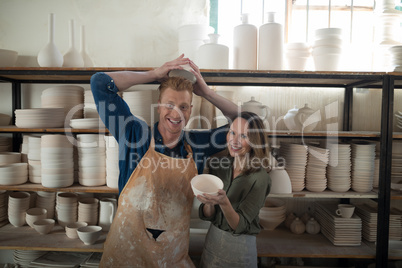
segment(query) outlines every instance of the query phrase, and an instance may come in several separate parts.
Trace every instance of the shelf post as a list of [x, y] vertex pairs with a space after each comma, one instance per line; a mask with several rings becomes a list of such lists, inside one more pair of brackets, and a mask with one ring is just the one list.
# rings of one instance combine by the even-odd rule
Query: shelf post
[[343, 122], [343, 131], [351, 131], [352, 129], [352, 121], [353, 101], [353, 87], [347, 87], [345, 88], [344, 97], [344, 103]]
[[[15, 110], [21, 108], [21, 83], [19, 82], [12, 82], [12, 124], [15, 125]], [[22, 136], [20, 133], [13, 133], [12, 147], [14, 152], [18, 152], [21, 144]]]
[[393, 122], [394, 87], [394, 78], [389, 75], [384, 75], [383, 79], [381, 113], [381, 119], [380, 152], [380, 167], [379, 174], [380, 176], [379, 181], [377, 221], [376, 254], [376, 267], [387, 267], [388, 257], [389, 224], [390, 212], [390, 189], [392, 160], [392, 144]]

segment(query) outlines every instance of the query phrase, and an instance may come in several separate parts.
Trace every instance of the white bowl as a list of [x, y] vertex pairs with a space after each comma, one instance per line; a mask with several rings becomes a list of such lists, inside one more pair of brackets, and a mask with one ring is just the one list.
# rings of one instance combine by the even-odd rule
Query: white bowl
[[65, 229], [67, 237], [74, 239], [77, 239], [78, 237], [77, 229], [81, 227], [84, 227], [89, 225], [85, 222], [78, 222], [80, 221], [76, 222], [70, 223], [65, 226]]
[[18, 57], [18, 52], [16, 51], [4, 49], [0, 49], [0, 67], [14, 67]]
[[15, 152], [0, 152], [0, 165], [10, 164], [14, 163], [18, 163], [21, 162], [21, 153]]
[[316, 72], [317, 71], [338, 71], [339, 69], [340, 58], [341, 58], [340, 54], [325, 54], [321, 55], [313, 55], [313, 58]]
[[195, 176], [191, 181], [192, 190], [193, 190], [195, 196], [204, 194], [217, 195], [218, 190], [223, 188], [223, 184], [222, 180], [218, 177], [210, 174], [202, 174]]
[[35, 228], [34, 227], [33, 223], [36, 221], [47, 218], [47, 210], [43, 208], [31, 208], [26, 211], [26, 222], [31, 228]]
[[48, 234], [53, 228], [55, 224], [55, 220], [53, 219], [43, 219], [33, 222], [34, 228], [38, 233], [43, 234]]
[[79, 237], [82, 242], [84, 242], [85, 245], [91, 245], [95, 243], [98, 239], [100, 236], [102, 232], [102, 227], [93, 225], [88, 225], [90, 226], [79, 227], [77, 230], [78, 237]]
[[320, 28], [315, 31], [315, 35], [317, 36], [318, 35], [322, 36], [325, 35], [341, 35], [342, 33], [342, 29], [340, 28]]

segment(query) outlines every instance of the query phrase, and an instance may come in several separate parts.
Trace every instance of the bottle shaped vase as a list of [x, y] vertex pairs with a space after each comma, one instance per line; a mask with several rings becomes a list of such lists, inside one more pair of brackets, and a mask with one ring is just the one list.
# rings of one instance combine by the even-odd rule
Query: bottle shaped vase
[[234, 28], [233, 35], [233, 69], [257, 70], [257, 41], [258, 31], [256, 26], [249, 23], [249, 14], [245, 13], [247, 14], [242, 14], [242, 23]]
[[63, 58], [64, 60], [63, 67], [84, 67], [84, 61], [80, 53], [76, 47], [75, 40], [75, 24], [74, 20], [70, 20], [69, 25], [70, 43], [70, 47], [68, 51], [64, 54]]
[[39, 52], [37, 58], [38, 63], [40, 67], [62, 67], [63, 63], [63, 57], [61, 53], [57, 47], [54, 40], [55, 28], [55, 15], [52, 13], [50, 13], [49, 16], [48, 42]]

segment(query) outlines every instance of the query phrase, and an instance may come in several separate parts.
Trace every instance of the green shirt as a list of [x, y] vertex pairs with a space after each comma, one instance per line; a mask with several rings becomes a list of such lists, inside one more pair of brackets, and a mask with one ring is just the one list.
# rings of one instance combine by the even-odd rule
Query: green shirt
[[201, 204], [199, 210], [199, 215], [201, 219], [211, 221], [214, 225], [222, 230], [230, 232], [234, 234], [241, 234], [256, 235], [260, 232], [259, 217], [258, 217], [260, 209], [264, 206], [265, 200], [269, 193], [271, 185], [271, 180], [267, 172], [263, 168], [257, 171], [247, 175], [240, 175], [232, 180], [233, 163], [232, 161], [227, 165], [221, 165], [218, 167], [209, 169], [209, 173], [219, 177], [223, 182], [224, 186], [223, 188], [233, 207], [240, 217], [239, 223], [236, 230], [232, 230], [218, 204], [215, 206], [216, 212], [212, 217], [206, 217], [203, 212], [203, 208], [204, 204]]

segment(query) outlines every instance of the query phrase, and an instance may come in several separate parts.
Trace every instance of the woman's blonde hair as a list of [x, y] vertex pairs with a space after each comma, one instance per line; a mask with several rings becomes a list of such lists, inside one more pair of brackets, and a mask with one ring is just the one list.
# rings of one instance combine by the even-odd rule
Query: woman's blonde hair
[[269, 142], [267, 134], [265, 131], [265, 127], [263, 121], [257, 114], [250, 112], [245, 111], [241, 112], [237, 118], [242, 118], [247, 121], [248, 127], [248, 131], [247, 135], [249, 140], [249, 143], [251, 148], [246, 158], [247, 162], [243, 163], [242, 173], [246, 174], [246, 175], [256, 171], [262, 168], [269, 170], [270, 168], [270, 157]]

